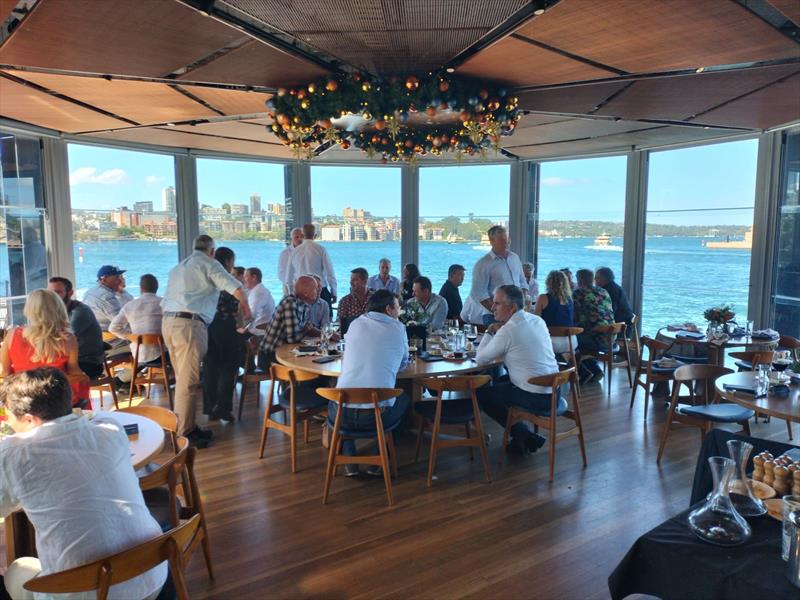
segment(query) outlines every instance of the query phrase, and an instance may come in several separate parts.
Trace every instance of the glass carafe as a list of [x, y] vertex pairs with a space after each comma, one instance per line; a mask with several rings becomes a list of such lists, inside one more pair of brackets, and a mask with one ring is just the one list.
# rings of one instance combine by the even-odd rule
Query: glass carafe
[[735, 509], [728, 494], [728, 486], [733, 475], [736, 464], [732, 459], [721, 457], [710, 457], [708, 460], [712, 474], [714, 486], [714, 491], [704, 504], [690, 513], [688, 517], [689, 526], [700, 539], [716, 545], [725, 546], [733, 546], [741, 544], [748, 540], [751, 535], [751, 530], [747, 522]]
[[767, 509], [764, 503], [755, 496], [750, 480], [746, 477], [746, 466], [753, 447], [750, 443], [739, 440], [727, 440], [727, 446], [730, 457], [735, 463], [734, 472], [728, 485], [729, 496], [734, 507], [739, 514], [744, 517], [752, 517], [761, 516], [767, 513]]

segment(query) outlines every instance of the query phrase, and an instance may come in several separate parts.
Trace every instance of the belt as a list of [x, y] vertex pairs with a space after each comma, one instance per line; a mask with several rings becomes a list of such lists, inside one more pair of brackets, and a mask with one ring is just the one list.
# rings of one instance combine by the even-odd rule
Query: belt
[[199, 321], [205, 325], [205, 321], [198, 315], [194, 313], [177, 311], [175, 312], [164, 312], [163, 315], [165, 317], [171, 317], [184, 319], [195, 320]]

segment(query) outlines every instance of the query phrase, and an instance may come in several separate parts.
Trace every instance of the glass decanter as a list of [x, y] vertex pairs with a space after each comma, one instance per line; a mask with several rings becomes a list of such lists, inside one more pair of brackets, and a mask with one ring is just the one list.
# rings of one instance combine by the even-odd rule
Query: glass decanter
[[766, 505], [755, 495], [750, 481], [746, 475], [746, 466], [753, 447], [750, 443], [739, 440], [728, 440], [727, 445], [730, 456], [735, 463], [734, 472], [728, 485], [728, 491], [731, 502], [738, 513], [745, 518], [761, 516], [767, 513]]
[[708, 459], [713, 478], [714, 490], [711, 496], [704, 505], [692, 511], [688, 517], [688, 522], [691, 529], [700, 539], [713, 544], [723, 546], [733, 546], [741, 544], [748, 540], [751, 535], [751, 529], [746, 521], [735, 509], [728, 494], [728, 486], [733, 475], [736, 464], [732, 459], [721, 457], [711, 457]]

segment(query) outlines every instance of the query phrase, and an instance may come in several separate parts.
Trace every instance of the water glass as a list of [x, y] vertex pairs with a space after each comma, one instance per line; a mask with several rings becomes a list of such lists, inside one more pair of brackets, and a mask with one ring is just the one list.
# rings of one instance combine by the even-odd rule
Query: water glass
[[789, 495], [783, 497], [781, 502], [782, 508], [783, 523], [782, 538], [782, 560], [787, 561], [789, 557], [790, 541], [791, 543], [792, 526], [788, 519], [789, 513], [796, 510], [800, 510], [800, 496]]
[[766, 364], [759, 364], [755, 376], [755, 397], [761, 397], [766, 396], [768, 391], [769, 383], [770, 366]]
[[754, 330], [754, 321], [750, 320], [746, 321], [746, 330], [745, 332], [748, 337], [752, 336], [752, 334]]

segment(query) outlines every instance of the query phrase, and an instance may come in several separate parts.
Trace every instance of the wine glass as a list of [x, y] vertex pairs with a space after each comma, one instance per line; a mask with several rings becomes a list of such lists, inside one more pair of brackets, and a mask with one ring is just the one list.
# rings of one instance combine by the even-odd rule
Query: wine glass
[[470, 342], [474, 342], [477, 338], [477, 330], [475, 326], [470, 324], [464, 324], [464, 330], [466, 337]]
[[780, 350], [773, 352], [772, 365], [775, 370], [779, 372], [782, 372], [788, 368], [792, 363], [789, 351], [783, 350]]

